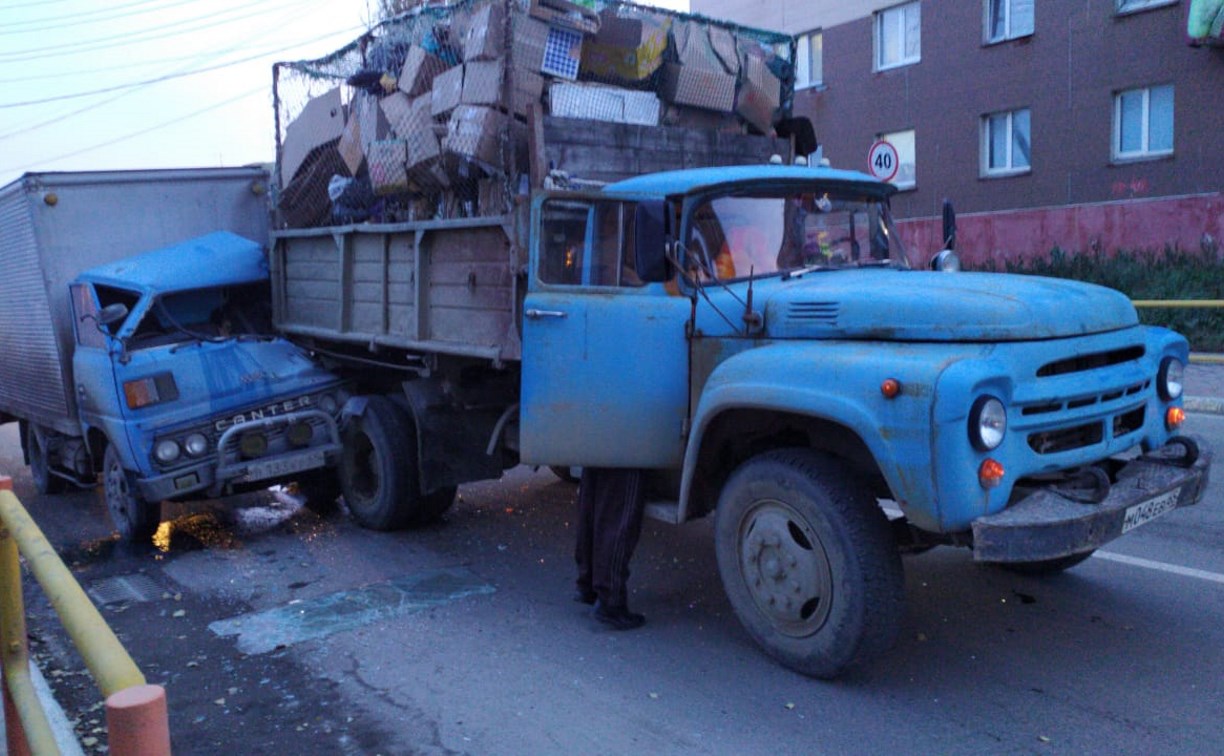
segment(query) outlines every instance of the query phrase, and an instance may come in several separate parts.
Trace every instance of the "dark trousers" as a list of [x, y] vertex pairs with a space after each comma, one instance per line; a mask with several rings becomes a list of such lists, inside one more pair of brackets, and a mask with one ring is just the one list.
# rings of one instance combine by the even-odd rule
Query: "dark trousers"
[[605, 607], [627, 607], [627, 582], [629, 575], [629, 561], [640, 537], [644, 505], [643, 475], [639, 470], [584, 468], [578, 494], [579, 507], [577, 545], [575, 555], [578, 568], [577, 588], [585, 594], [594, 593]]

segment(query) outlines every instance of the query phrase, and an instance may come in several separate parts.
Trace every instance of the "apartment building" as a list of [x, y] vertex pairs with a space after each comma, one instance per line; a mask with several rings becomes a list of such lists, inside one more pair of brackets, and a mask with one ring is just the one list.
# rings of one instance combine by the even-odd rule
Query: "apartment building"
[[912, 243], [923, 249], [939, 248], [938, 218], [943, 198], [953, 198], [960, 223], [960, 253], [969, 261], [1046, 253], [1055, 246], [1068, 250], [1219, 247], [1224, 236], [1224, 100], [1224, 48], [1187, 45], [1188, 0], [912, 0], [902, 3], [873, 0], [691, 0], [691, 11], [797, 35], [795, 111], [812, 119], [825, 156], [837, 167], [866, 170], [870, 146], [883, 138], [895, 147], [900, 160], [894, 206]]

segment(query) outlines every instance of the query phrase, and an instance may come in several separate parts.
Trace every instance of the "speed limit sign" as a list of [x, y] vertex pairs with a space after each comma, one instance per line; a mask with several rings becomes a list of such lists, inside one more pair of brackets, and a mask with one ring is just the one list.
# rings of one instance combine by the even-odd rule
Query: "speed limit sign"
[[890, 143], [882, 139], [873, 143], [869, 151], [868, 160], [870, 174], [880, 180], [886, 182], [891, 181], [897, 174], [899, 167], [899, 157], [896, 148]]

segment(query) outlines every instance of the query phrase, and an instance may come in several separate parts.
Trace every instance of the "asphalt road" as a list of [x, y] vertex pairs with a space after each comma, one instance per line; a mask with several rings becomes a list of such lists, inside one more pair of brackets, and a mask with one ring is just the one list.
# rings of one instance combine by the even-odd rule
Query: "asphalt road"
[[[152, 681], [167, 687], [176, 753], [882, 753], [1080, 752], [1085, 753], [1210, 753], [1224, 748], [1224, 474], [1217, 472], [1205, 503], [1152, 521], [1061, 577], [1031, 578], [973, 565], [968, 551], [943, 548], [905, 559], [909, 610], [896, 649], [871, 667], [832, 684], [792, 674], [759, 652], [735, 618], [719, 584], [709, 521], [677, 527], [648, 522], [634, 566], [632, 605], [649, 617], [645, 628], [628, 634], [604, 631], [571, 599], [574, 489], [544, 471], [516, 470], [500, 482], [465, 486], [444, 524], [394, 535], [362, 531], [342, 515], [322, 519], [264, 494], [175, 509], [160, 548], [119, 546], [111, 539], [103, 505], [94, 492], [38, 498], [21, 463], [15, 425], [0, 427], [0, 472], [14, 475], [16, 490]], [[98, 697], [36, 588], [26, 589], [33, 651], [91, 753], [105, 743]], [[1224, 450], [1224, 417], [1192, 414], [1188, 428]]]

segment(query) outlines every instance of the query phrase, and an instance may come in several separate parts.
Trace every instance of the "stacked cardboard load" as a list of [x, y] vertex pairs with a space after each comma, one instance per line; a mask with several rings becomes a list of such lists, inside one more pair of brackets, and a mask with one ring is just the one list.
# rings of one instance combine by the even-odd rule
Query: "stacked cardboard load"
[[588, 0], [581, 5], [562, 0], [473, 0], [440, 8], [421, 8], [385, 24], [363, 39], [358, 70], [341, 71], [343, 83], [310, 100], [287, 126], [280, 152], [280, 206], [283, 223], [295, 227], [371, 221], [383, 222], [505, 213], [511, 192], [526, 189], [529, 120], [532, 114], [650, 126], [665, 125], [769, 134], [781, 106], [788, 66], [770, 47], [728, 25], [609, 0]]

